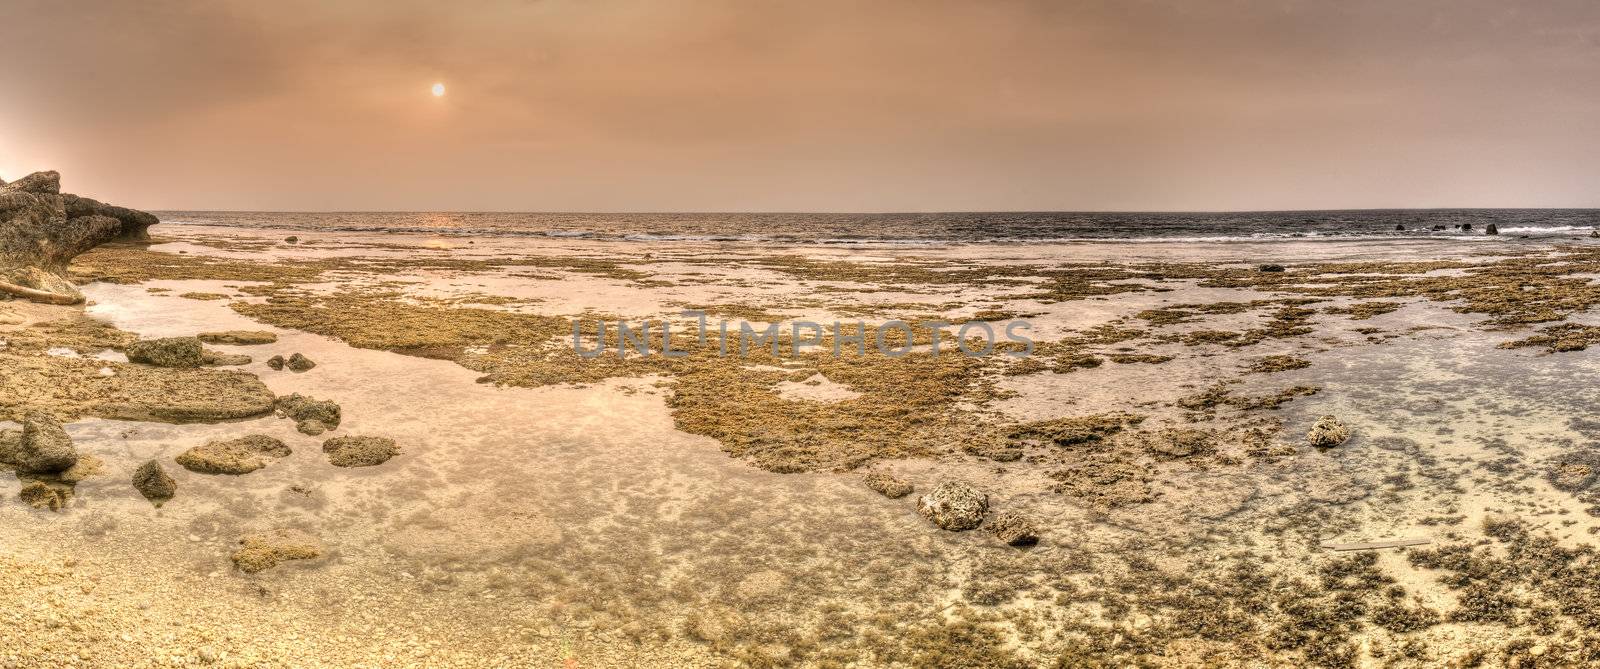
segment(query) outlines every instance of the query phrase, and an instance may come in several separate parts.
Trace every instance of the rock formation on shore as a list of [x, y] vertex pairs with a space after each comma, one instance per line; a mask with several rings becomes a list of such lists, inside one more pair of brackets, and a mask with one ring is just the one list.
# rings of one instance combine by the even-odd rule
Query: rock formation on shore
[[54, 171], [34, 173], [10, 183], [0, 182], [0, 293], [51, 304], [78, 304], [84, 297], [66, 275], [67, 264], [75, 257], [107, 242], [118, 239], [136, 241], [148, 239], [148, 228], [159, 220], [149, 213], [106, 204], [89, 198], [60, 192], [60, 176]]

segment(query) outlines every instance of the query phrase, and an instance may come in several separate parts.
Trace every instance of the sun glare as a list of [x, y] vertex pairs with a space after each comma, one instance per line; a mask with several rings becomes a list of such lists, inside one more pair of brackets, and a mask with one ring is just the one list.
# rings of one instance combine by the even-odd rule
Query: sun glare
[[441, 97], [445, 95], [446, 90], [443, 83], [434, 83], [431, 88], [431, 92], [434, 97]]

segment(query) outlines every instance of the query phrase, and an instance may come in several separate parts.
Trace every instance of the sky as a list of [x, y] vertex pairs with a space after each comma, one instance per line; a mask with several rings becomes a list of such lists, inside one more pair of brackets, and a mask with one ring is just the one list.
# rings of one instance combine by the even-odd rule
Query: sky
[[938, 0], [518, 0], [514, 1], [350, 0], [344, 2], [0, 0], [0, 179], [56, 168], [69, 191], [146, 209], [536, 211], [783, 211], [1254, 210], [1393, 207], [1600, 207], [1600, 2], [1503, 0], [1084, 0], [943, 2]]

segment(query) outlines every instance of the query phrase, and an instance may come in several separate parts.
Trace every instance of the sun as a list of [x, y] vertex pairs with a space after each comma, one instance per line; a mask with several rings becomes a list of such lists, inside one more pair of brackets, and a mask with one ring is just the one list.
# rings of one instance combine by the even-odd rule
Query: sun
[[444, 83], [434, 83], [431, 88], [431, 92], [434, 97], [441, 97], [445, 95], [446, 89]]

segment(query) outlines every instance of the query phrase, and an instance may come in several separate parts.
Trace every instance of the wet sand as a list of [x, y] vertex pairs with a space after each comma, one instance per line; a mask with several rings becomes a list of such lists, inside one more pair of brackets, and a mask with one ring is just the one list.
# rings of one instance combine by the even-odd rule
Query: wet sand
[[[62, 413], [78, 450], [103, 462], [58, 512], [21, 504], [16, 481], [0, 485], [0, 667], [111, 666], [1094, 666], [1435, 666], [1454, 661], [1563, 666], [1592, 660], [1596, 456], [1598, 347], [1554, 352], [1549, 344], [1504, 348], [1558, 322], [1597, 325], [1599, 255], [1591, 242], [1312, 242], [857, 248], [299, 233], [296, 245], [263, 231], [167, 225], [157, 246], [98, 250], [75, 263], [94, 319], [146, 339], [227, 330], [270, 330], [274, 345], [210, 347], [255, 358], [242, 368], [276, 394], [336, 400], [345, 417], [336, 431], [313, 439], [279, 417], [179, 424], [109, 419], [92, 403], [39, 390], [5, 396], [10, 418], [31, 407]], [[667, 319], [685, 309], [825, 322], [1026, 317], [1040, 346], [1031, 359], [720, 359], [570, 360], [570, 318]], [[95, 358], [62, 374], [127, 364], [116, 346], [35, 326], [77, 319], [77, 308], [0, 303], [0, 364], [45, 365], [65, 355]], [[1038, 526], [1038, 546], [1014, 549], [988, 530], [942, 531], [917, 513], [917, 497], [951, 479], [988, 494], [991, 517], [1015, 512]], [[186, 448], [252, 433], [280, 438], [294, 453], [245, 476], [200, 475], [171, 463]], [[247, 575], [230, 560], [242, 536], [279, 528], [315, 537], [322, 554]], [[334, 468], [318, 446], [330, 435], [394, 438], [401, 454], [378, 467]], [[178, 494], [157, 509], [128, 484], [134, 469], [151, 458], [166, 463]], [[1354, 435], [1333, 448], [1311, 447], [1304, 435], [1321, 415], [1336, 415]], [[892, 473], [917, 489], [891, 500], [862, 483], [868, 473]], [[1426, 537], [1423, 546], [1340, 553], [1321, 545]], [[299, 352], [319, 363], [305, 373], [269, 369], [267, 357]]]

